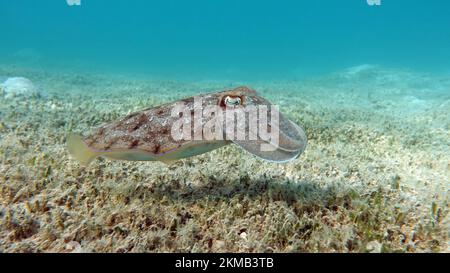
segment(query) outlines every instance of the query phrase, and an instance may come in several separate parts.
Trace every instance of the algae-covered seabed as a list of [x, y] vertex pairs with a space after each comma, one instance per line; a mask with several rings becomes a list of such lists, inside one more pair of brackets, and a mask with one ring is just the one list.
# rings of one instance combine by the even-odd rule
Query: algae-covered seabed
[[[45, 94], [41, 99], [0, 99], [0, 252], [318, 252], [366, 252], [393, 251], [410, 252], [449, 251], [448, 193], [450, 182], [450, 76], [427, 75], [408, 71], [362, 66], [312, 79], [272, 82], [190, 81], [147, 80], [117, 75], [97, 75], [53, 72], [4, 66], [0, 68], [0, 76], [24, 76], [32, 80]], [[70, 157], [65, 146], [65, 137], [68, 132], [88, 133], [90, 129], [136, 110], [200, 93], [230, 88], [245, 84], [252, 87], [278, 105], [287, 116], [304, 127], [309, 138], [307, 150], [299, 159], [287, 164], [266, 163], [231, 145], [204, 155], [180, 161], [169, 166], [156, 162], [124, 162], [99, 159], [88, 167], [83, 167]]]

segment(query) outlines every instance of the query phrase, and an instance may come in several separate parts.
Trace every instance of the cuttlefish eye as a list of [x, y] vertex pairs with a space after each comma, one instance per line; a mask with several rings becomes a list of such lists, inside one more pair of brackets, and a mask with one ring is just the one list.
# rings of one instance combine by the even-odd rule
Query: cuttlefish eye
[[240, 97], [234, 97], [228, 96], [226, 97], [225, 97], [224, 101], [226, 106], [236, 106], [241, 105], [242, 101]]

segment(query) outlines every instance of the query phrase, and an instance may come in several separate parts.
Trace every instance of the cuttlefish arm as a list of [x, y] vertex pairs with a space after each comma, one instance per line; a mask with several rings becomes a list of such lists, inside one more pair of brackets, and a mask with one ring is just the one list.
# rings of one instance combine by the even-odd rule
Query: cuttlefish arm
[[160, 161], [169, 164], [177, 160], [190, 157], [208, 152], [226, 145], [230, 142], [221, 141], [202, 143], [191, 143], [190, 145], [186, 145], [178, 149], [161, 154], [155, 154], [155, 153], [139, 149], [132, 149], [100, 150], [93, 149], [87, 145], [81, 136], [72, 133], [68, 135], [67, 141], [70, 154], [78, 160], [82, 165], [87, 166], [96, 158], [100, 156], [115, 160], [138, 161]]
[[[264, 106], [267, 110], [267, 118], [258, 114], [257, 121], [257, 125], [264, 124], [276, 133], [273, 138], [267, 138], [260, 135], [259, 126], [255, 132], [255, 126], [250, 126], [250, 121], [243, 124], [236, 124], [238, 130], [252, 133], [258, 137], [253, 140], [232, 140], [233, 143], [252, 154], [267, 161], [279, 163], [283, 163], [288, 162], [296, 158], [303, 153], [307, 145], [307, 138], [303, 129], [299, 126], [287, 118], [274, 106], [268, 101], [254, 92], [247, 95], [244, 102], [245, 106], [253, 106], [257, 108]], [[273, 117], [277, 117], [275, 120]]]
[[[208, 121], [212, 121], [216, 118], [226, 115], [227, 110], [244, 108], [248, 106], [270, 106], [269, 102], [247, 87], [241, 87], [236, 89], [193, 97], [136, 112], [99, 128], [84, 138], [74, 134], [69, 134], [67, 141], [68, 149], [71, 155], [84, 165], [88, 165], [91, 161], [100, 156], [111, 159], [137, 161], [155, 161], [170, 162], [180, 159], [202, 154], [232, 143], [256, 156], [269, 161], [278, 162], [286, 162], [296, 158], [305, 150], [307, 140], [304, 131], [297, 125], [279, 113], [279, 120], [268, 120], [268, 126], [279, 128], [279, 137], [275, 140], [260, 136], [258, 132], [254, 132], [254, 127], [237, 122], [236, 129], [254, 133], [258, 137], [251, 139], [229, 139], [225, 134], [218, 138], [206, 140], [201, 137], [197, 139], [198, 133]], [[173, 134], [174, 125], [181, 120], [187, 120], [186, 127], [192, 138], [174, 139]], [[222, 115], [215, 115], [207, 119], [195, 116], [209, 106], [215, 106]], [[179, 115], [173, 115], [173, 109], [180, 104], [184, 105], [185, 111]], [[261, 149], [262, 144], [272, 149], [267, 150]], [[267, 122], [258, 117], [258, 123]], [[224, 122], [224, 127], [231, 125]]]
[[278, 145], [274, 144], [272, 149], [266, 150], [261, 149], [262, 145], [268, 145], [272, 146], [272, 144], [268, 141], [260, 139], [253, 141], [234, 140], [233, 143], [237, 145], [248, 152], [254, 155], [267, 161], [278, 163], [283, 163], [288, 162], [300, 156], [304, 151], [306, 147], [307, 143], [307, 139], [305, 134], [303, 130], [298, 126], [294, 123], [289, 121], [292, 127], [298, 131], [294, 134], [298, 134], [299, 138], [294, 139], [286, 135], [280, 136], [280, 142]]

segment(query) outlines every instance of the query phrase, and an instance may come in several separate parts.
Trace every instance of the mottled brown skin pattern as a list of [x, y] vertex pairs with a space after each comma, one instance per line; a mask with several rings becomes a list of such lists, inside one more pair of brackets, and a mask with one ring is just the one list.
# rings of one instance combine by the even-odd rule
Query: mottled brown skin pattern
[[[107, 151], [136, 149], [155, 154], [160, 155], [179, 148], [193, 142], [189, 140], [174, 141], [171, 134], [172, 124], [180, 117], [171, 117], [172, 110], [176, 103], [184, 102], [193, 116], [194, 112], [194, 97], [189, 97], [176, 102], [166, 104], [134, 113], [112, 123], [103, 126], [99, 128], [92, 134], [86, 137], [83, 141], [92, 149], [98, 151]], [[203, 106], [212, 105], [218, 105], [224, 108], [223, 99], [227, 96], [240, 97], [245, 105], [246, 102], [257, 104], [260, 99], [256, 96], [256, 92], [246, 87], [240, 87], [235, 89], [217, 93], [207, 94], [202, 96]], [[190, 132], [193, 136], [193, 125]]]

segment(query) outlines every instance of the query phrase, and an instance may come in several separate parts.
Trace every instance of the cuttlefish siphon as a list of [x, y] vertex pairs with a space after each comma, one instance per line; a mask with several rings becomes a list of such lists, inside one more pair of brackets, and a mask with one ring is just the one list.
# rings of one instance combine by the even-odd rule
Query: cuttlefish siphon
[[167, 163], [205, 153], [232, 143], [252, 154], [267, 161], [280, 163], [287, 162], [296, 158], [306, 149], [307, 139], [303, 129], [282, 115], [275, 106], [260, 96], [253, 90], [246, 87], [240, 87], [235, 89], [187, 98], [174, 102], [142, 110], [100, 127], [91, 134], [85, 137], [70, 133], [67, 140], [68, 149], [71, 155], [84, 165], [88, 165], [92, 160], [99, 156], [111, 159], [138, 161], [161, 161]]

